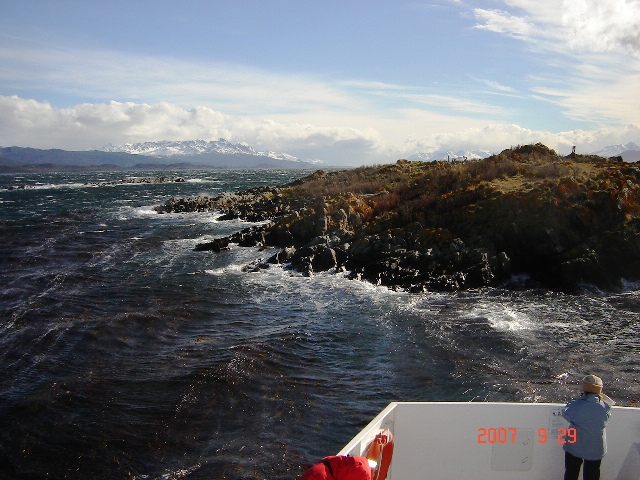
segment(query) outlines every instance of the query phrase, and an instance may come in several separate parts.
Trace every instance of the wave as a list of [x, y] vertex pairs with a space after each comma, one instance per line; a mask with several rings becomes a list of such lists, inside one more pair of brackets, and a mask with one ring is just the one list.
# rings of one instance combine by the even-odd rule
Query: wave
[[192, 177], [194, 178], [186, 178], [185, 181], [191, 183], [207, 183], [222, 184], [226, 183], [223, 181], [218, 179], [210, 178]]
[[479, 318], [486, 319], [493, 328], [498, 331], [517, 331], [530, 329], [536, 326], [531, 320], [526, 313], [517, 311], [515, 308], [499, 303], [495, 304], [491, 303], [481, 303], [473, 308], [468, 318]]
[[62, 189], [81, 188], [85, 188], [91, 186], [86, 184], [80, 183], [68, 183], [54, 184], [36, 183], [34, 184], [20, 184], [6, 185], [0, 188], [1, 191], [12, 192], [17, 192], [27, 190], [49, 190]]

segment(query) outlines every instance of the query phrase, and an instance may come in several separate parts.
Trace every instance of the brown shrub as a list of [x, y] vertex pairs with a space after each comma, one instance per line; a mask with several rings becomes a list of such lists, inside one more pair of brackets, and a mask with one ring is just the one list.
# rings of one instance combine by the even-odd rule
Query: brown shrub
[[381, 214], [385, 212], [396, 210], [401, 201], [400, 196], [396, 193], [385, 193], [375, 197], [371, 199], [371, 203], [373, 207], [376, 212]]

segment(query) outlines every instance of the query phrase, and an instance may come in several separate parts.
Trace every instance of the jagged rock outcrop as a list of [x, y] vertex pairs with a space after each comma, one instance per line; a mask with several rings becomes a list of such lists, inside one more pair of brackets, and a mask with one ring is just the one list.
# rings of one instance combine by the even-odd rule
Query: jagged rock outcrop
[[109, 185], [132, 184], [149, 184], [172, 183], [184, 183], [185, 179], [180, 176], [147, 176], [145, 177], [129, 177], [113, 181], [106, 181], [97, 183], [93, 183], [92, 185], [105, 186]]
[[353, 278], [410, 291], [462, 289], [506, 285], [515, 273], [527, 275], [530, 284], [557, 289], [573, 289], [586, 282], [607, 289], [618, 289], [624, 280], [640, 280], [640, 170], [637, 165], [591, 156], [560, 157], [540, 143], [508, 150], [487, 159], [460, 164], [399, 161], [395, 164], [328, 173], [321, 171], [285, 186], [259, 189], [211, 198], [172, 199], [156, 209], [160, 212], [215, 211], [224, 214], [220, 219], [238, 218], [264, 223], [196, 247], [200, 250], [220, 251], [234, 245], [279, 247], [279, 251], [255, 268], [266, 268], [273, 264], [283, 264], [307, 275], [326, 270], [345, 271]]

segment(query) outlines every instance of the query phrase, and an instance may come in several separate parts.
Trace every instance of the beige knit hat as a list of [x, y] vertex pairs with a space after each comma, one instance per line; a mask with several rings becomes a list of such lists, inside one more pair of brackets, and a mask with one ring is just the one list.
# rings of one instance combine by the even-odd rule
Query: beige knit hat
[[582, 381], [583, 385], [583, 389], [585, 393], [593, 393], [600, 394], [603, 388], [603, 384], [602, 379], [598, 377], [590, 374], [584, 377]]
[[586, 393], [595, 393], [599, 395], [600, 399], [611, 407], [616, 403], [612, 399], [602, 392], [603, 384], [602, 380], [598, 377], [590, 374], [584, 377], [582, 381], [583, 383], [583, 391]]

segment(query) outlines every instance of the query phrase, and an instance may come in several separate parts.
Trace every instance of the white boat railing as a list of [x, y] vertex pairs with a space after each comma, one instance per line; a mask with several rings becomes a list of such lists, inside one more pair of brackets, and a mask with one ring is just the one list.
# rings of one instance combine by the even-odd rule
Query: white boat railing
[[[448, 402], [395, 402], [390, 404], [338, 453], [342, 455], [362, 455], [370, 441], [380, 429], [389, 429], [394, 435], [395, 447], [387, 480], [467, 480], [472, 478], [482, 480], [539, 480], [562, 479], [564, 472], [564, 453], [561, 442], [572, 441], [575, 434], [561, 415], [563, 404], [540, 403], [526, 404], [522, 403]], [[608, 453], [603, 460], [601, 468], [601, 480], [640, 480], [640, 408], [614, 406], [607, 428]]]

